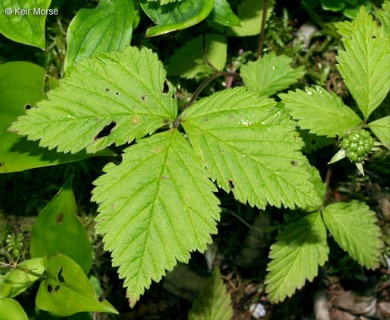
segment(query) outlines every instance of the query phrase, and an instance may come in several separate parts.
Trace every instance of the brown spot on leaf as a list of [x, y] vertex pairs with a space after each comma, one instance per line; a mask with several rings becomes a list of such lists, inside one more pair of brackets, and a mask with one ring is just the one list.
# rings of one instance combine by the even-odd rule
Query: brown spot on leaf
[[63, 215], [62, 213], [59, 213], [56, 218], [56, 222], [57, 224], [61, 224], [62, 223]]
[[157, 154], [161, 153], [162, 149], [161, 147], [156, 147], [153, 152]]
[[297, 167], [299, 165], [298, 161], [294, 160], [292, 160], [291, 163], [292, 166]]
[[138, 116], [134, 116], [132, 119], [133, 126], [134, 125], [138, 125], [139, 123], [139, 117]]
[[145, 96], [141, 96], [141, 100], [144, 101], [148, 100], [147, 99], [147, 97]]
[[56, 285], [54, 289], [55, 293], [56, 292], [60, 289], [60, 285]]
[[229, 186], [230, 189], [234, 189], [235, 185], [233, 181], [232, 180], [228, 180]]
[[53, 290], [52, 284], [51, 286], [50, 283], [47, 287], [48, 292], [51, 293]]
[[105, 89], [106, 92], [109, 92], [110, 90], [107, 86]]
[[34, 107], [30, 106], [32, 105], [27, 104], [25, 106], [25, 110], [28, 110]]

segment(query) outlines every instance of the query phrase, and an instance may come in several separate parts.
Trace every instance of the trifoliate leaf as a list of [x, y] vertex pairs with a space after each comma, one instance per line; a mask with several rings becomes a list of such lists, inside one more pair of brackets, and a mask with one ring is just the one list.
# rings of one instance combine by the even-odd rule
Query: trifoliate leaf
[[376, 15], [377, 17], [380, 21], [383, 28], [386, 34], [387, 33], [390, 37], [390, 1], [387, 0], [383, 2], [382, 7], [381, 9], [376, 12]]
[[279, 96], [294, 119], [298, 120], [299, 126], [303, 129], [309, 129], [311, 133], [328, 136], [329, 137], [342, 136], [362, 122], [358, 115], [351, 109], [345, 105], [341, 99], [333, 93], [330, 93], [319, 87], [314, 88], [306, 88], [306, 91], [298, 90], [294, 92], [291, 91], [286, 94], [280, 94]]
[[225, 0], [215, 0], [214, 8], [213, 9], [208, 18], [212, 21], [220, 24], [224, 26], [240, 26], [240, 20], [234, 13], [231, 8], [229, 3]]
[[290, 66], [292, 59], [284, 55], [277, 56], [272, 52], [265, 55], [260, 59], [255, 62], [249, 62], [241, 67], [240, 73], [244, 83], [249, 89], [258, 93], [263, 96], [269, 96], [287, 88], [304, 76], [303, 66], [293, 70]]
[[198, 297], [193, 303], [192, 308], [189, 314], [189, 320], [227, 320], [232, 319], [233, 313], [233, 308], [232, 310], [230, 295], [226, 292], [226, 288], [221, 278], [219, 270], [218, 269], [213, 272], [211, 277], [203, 288], [200, 292]]
[[326, 229], [321, 217], [320, 213], [317, 212], [306, 216], [286, 227], [277, 238], [276, 243], [271, 246], [271, 250], [269, 256], [272, 261], [267, 266], [268, 273], [266, 277], [267, 290], [270, 300], [275, 303], [282, 301], [287, 297], [291, 297], [296, 290], [302, 288], [307, 280], [311, 281], [317, 276], [319, 267], [324, 265], [328, 258], [329, 248], [326, 242]]
[[211, 234], [216, 233], [216, 222], [219, 218], [219, 201], [213, 194], [216, 190], [214, 186], [207, 178], [207, 173], [187, 141], [177, 130], [157, 134], [142, 140], [125, 150], [121, 164], [116, 166], [112, 164], [107, 165], [104, 170], [106, 174], [98, 178], [95, 182], [96, 187], [93, 191], [93, 200], [99, 204], [99, 215], [97, 219], [97, 232], [102, 234], [106, 249], [112, 252], [113, 265], [119, 267], [120, 278], [125, 278], [124, 286], [128, 287], [127, 293], [133, 306], [153, 281], [159, 281], [166, 271], [172, 270], [178, 261], [187, 263], [191, 251], [198, 250], [203, 251], [211, 241]]
[[[260, 33], [263, 11], [264, 4], [264, 0], [246, 0], [239, 4], [237, 9], [238, 13], [238, 17], [240, 20], [241, 26], [233, 27], [229, 28], [228, 31], [229, 35], [242, 37], [243, 36], [251, 36], [256, 35]], [[274, 1], [270, 0], [268, 3], [268, 7], [266, 17], [267, 21], [271, 15], [274, 5]]]
[[343, 77], [346, 84], [352, 95], [356, 101], [358, 106], [365, 118], [368, 118], [372, 112], [376, 109], [385, 98], [390, 87], [390, 72], [383, 72], [390, 69], [390, 37], [386, 37], [382, 31], [382, 27], [378, 27], [376, 23], [366, 11], [365, 7], [361, 7], [356, 19], [345, 27], [343, 22], [337, 25], [339, 31], [343, 37], [343, 42], [345, 49], [338, 52], [338, 59], [339, 64], [338, 68]]
[[33, 225], [30, 244], [30, 253], [32, 258], [41, 257], [49, 257], [61, 253], [68, 256], [82, 268], [85, 274], [89, 273], [92, 263], [92, 246], [86, 230], [76, 215], [77, 208], [72, 188], [72, 178], [68, 178], [63, 187], [40, 212]]
[[[45, 49], [45, 24], [46, 18], [49, 14], [49, 9], [51, 0], [31, 0], [27, 1], [9, 0], [2, 0], [0, 3], [0, 33], [11, 40], [25, 44]], [[54, 15], [59, 12], [51, 9], [50, 14]]]
[[121, 145], [144, 136], [167, 124], [175, 119], [177, 111], [176, 102], [172, 97], [172, 92], [164, 93], [164, 82], [166, 73], [161, 62], [157, 60], [157, 55], [148, 49], [139, 49], [130, 46], [123, 52], [104, 53], [94, 58], [82, 60], [70, 76], [61, 81], [59, 87], [49, 92], [48, 96], [49, 100], [38, 103], [38, 108], [28, 110], [27, 114], [18, 118], [17, 122], [12, 125], [11, 129], [22, 135], [27, 135], [30, 140], [40, 140], [40, 145], [52, 148], [58, 147], [58, 151], [74, 153], [84, 148], [89, 152], [94, 152], [112, 144]]
[[157, 2], [152, 2], [145, 0], [140, 0], [141, 7], [148, 17], [156, 23], [156, 26], [149, 28], [146, 32], [146, 37], [151, 37], [190, 27], [204, 20], [211, 12], [214, 6], [214, 0], [199, 0], [195, 1], [191, 0], [183, 0], [179, 2], [171, 3], [162, 6]]
[[178, 75], [188, 79], [193, 78], [200, 74], [206, 74], [211, 73], [216, 70], [222, 70], [226, 64], [227, 48], [226, 37], [215, 34], [205, 34], [206, 54], [204, 57], [203, 48], [203, 36], [192, 39], [187, 42], [172, 55], [167, 69], [168, 75]]
[[117, 310], [106, 300], [100, 301], [96, 295], [93, 287], [79, 265], [64, 254], [59, 254], [50, 258], [46, 263], [46, 279], [42, 281], [38, 290], [35, 303], [38, 308], [58, 316], [66, 317], [79, 312], [105, 312], [118, 314]]
[[323, 211], [323, 217], [327, 227], [340, 247], [347, 251], [352, 258], [356, 260], [359, 264], [368, 268], [374, 268], [378, 262], [381, 249], [383, 246], [380, 229], [376, 224], [377, 220], [374, 212], [370, 210], [367, 204], [354, 200], [349, 203], [338, 202], [327, 206]]
[[239, 201], [263, 208], [268, 204], [279, 207], [283, 205], [291, 208], [317, 205], [320, 201], [309, 179], [310, 175], [307, 169], [307, 160], [299, 151], [302, 146], [302, 142], [295, 130], [295, 125], [286, 115], [276, 108], [273, 100], [259, 97], [256, 93], [249, 92], [243, 87], [222, 91], [201, 100], [183, 112], [181, 120], [190, 141], [193, 146], [202, 159], [211, 176], [221, 188], [228, 192], [232, 191], [234, 195]]
[[390, 149], [390, 116], [385, 116], [387, 117], [384, 117], [369, 123], [368, 125], [373, 132], [378, 138], [386, 147]]
[[67, 32], [67, 50], [65, 60], [65, 71], [69, 71], [77, 61], [103, 52], [124, 50], [129, 44], [132, 36], [133, 26], [134, 10], [133, 1], [125, 0], [118, 0], [114, 1], [108, 0], [101, 0], [96, 8], [92, 9], [80, 9], [69, 25]]

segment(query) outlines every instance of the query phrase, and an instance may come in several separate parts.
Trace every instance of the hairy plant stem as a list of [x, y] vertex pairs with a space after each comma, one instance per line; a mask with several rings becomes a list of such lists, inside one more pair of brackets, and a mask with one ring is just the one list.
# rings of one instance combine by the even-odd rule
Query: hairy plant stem
[[258, 45], [257, 58], [261, 58], [262, 56], [263, 47], [265, 30], [265, 26], [267, 14], [268, 6], [268, 0], [264, 0], [263, 5], [262, 19], [261, 23], [261, 27], [259, 36]]

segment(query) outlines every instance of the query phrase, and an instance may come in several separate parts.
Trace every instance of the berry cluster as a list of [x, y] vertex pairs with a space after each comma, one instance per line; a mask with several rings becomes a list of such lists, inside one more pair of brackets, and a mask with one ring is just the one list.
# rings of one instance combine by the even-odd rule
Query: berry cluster
[[348, 158], [353, 162], [359, 163], [362, 162], [365, 157], [370, 153], [372, 148], [374, 145], [374, 140], [371, 136], [369, 132], [365, 130], [358, 130], [352, 132], [346, 137], [342, 140], [341, 145], [342, 149], [344, 149]]

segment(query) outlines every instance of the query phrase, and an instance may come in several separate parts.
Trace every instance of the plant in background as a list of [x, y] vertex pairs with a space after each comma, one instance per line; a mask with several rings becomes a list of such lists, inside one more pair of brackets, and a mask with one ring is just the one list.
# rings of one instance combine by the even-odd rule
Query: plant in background
[[[107, 147], [124, 146], [121, 163], [108, 163], [104, 168], [104, 174], [95, 180], [92, 200], [98, 204], [96, 227], [127, 289], [130, 305], [134, 306], [153, 281], [157, 282], [179, 262], [188, 262], [192, 251], [205, 251], [217, 229], [222, 204], [215, 194], [218, 188], [233, 194], [236, 200], [261, 209], [271, 206], [308, 212], [281, 232], [271, 250], [266, 281], [269, 298], [272, 302], [282, 301], [315, 277], [328, 257], [327, 228], [343, 249], [361, 265], [371, 269], [377, 264], [382, 246], [381, 235], [374, 213], [363, 202], [324, 204], [325, 188], [318, 172], [301, 152], [303, 143], [295, 124], [316, 134], [340, 138], [342, 148], [336, 158], [349, 157], [362, 171], [364, 159], [376, 148], [389, 145], [389, 116], [368, 122], [368, 118], [384, 99], [389, 89], [389, 76], [382, 72], [387, 63], [389, 34], [362, 9], [355, 21], [339, 24], [338, 28], [344, 39], [345, 50], [339, 52], [340, 70], [363, 115], [363, 120], [337, 96], [320, 88], [309, 88], [279, 95], [281, 102], [272, 97], [298, 81], [305, 74], [302, 67], [292, 68], [290, 57], [268, 53], [258, 60], [242, 66], [240, 73], [245, 86], [225, 89], [196, 101], [201, 90], [218, 75], [232, 77], [238, 74], [223, 71], [226, 62], [214, 57], [227, 55], [226, 36], [215, 33], [188, 41], [172, 57], [168, 66], [169, 74], [189, 78], [200, 78], [212, 74], [199, 88], [185, 106], [181, 107], [172, 84], [167, 80], [164, 65], [151, 49], [127, 46], [139, 18], [132, 1], [102, 1], [95, 9], [81, 9], [70, 24], [67, 36], [66, 77], [44, 97], [42, 93], [44, 70], [32, 64], [19, 62], [0, 65], [0, 83], [9, 89], [3, 93], [6, 102], [0, 104], [8, 112], [0, 127], [4, 135], [2, 171], [16, 171], [74, 161], [89, 157], [114, 155]], [[41, 281], [35, 302], [39, 309], [63, 316], [85, 311], [117, 312], [108, 302], [98, 300], [87, 277], [91, 266], [91, 249], [85, 231], [75, 216], [76, 209], [69, 179], [61, 191], [40, 213], [34, 225], [30, 247], [31, 258], [23, 269], [26, 279], [17, 291], [12, 281], [2, 281], [0, 285], [9, 287], [1, 297], [0, 304], [14, 306], [16, 301], [11, 299], [37, 280]], [[208, 17], [217, 31], [223, 29], [232, 36], [256, 35], [272, 9], [272, 3], [248, 0], [238, 5], [238, 18], [225, 0], [201, 1], [195, 5], [190, 1], [139, 1], [140, 8], [157, 24], [145, 32], [150, 37], [189, 27]], [[228, 319], [231, 315], [229, 300], [220, 281], [219, 271], [215, 271], [190, 312], [190, 319], [204, 319], [204, 314], [213, 314], [212, 319]], [[15, 84], [26, 71], [28, 76], [21, 83], [25, 89], [14, 101]], [[367, 125], [381, 142], [374, 147]], [[19, 42], [10, 30], [2, 33]], [[64, 301], [75, 301], [70, 308]], [[255, 11], [250, 20], [247, 11]], [[15, 277], [13, 269], [6, 277]], [[383, 14], [384, 26], [389, 18]], [[109, 22], [101, 25], [102, 17]], [[80, 245], [83, 250], [72, 250]]]

